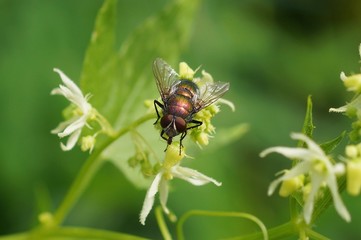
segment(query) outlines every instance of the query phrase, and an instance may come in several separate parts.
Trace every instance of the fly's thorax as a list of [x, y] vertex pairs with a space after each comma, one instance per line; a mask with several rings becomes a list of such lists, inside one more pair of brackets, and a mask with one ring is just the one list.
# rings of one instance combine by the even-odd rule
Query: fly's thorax
[[181, 80], [179, 84], [177, 85], [177, 89], [175, 90], [175, 94], [180, 95], [182, 95], [191, 99], [195, 99], [199, 94], [199, 89], [197, 85], [197, 84], [190, 80]]

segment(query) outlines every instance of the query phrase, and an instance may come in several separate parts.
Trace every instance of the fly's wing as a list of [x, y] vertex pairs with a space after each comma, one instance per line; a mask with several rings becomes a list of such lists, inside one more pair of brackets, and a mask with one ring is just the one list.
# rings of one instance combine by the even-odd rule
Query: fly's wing
[[200, 95], [197, 101], [196, 106], [197, 111], [199, 111], [215, 102], [216, 101], [226, 93], [229, 89], [229, 83], [217, 82], [208, 82], [203, 85], [200, 89]]
[[163, 101], [163, 103], [172, 92], [173, 86], [180, 82], [179, 77], [175, 70], [170, 67], [164, 60], [160, 58], [156, 58], [154, 62], [153, 63], [153, 73], [155, 77], [158, 90], [160, 94]]

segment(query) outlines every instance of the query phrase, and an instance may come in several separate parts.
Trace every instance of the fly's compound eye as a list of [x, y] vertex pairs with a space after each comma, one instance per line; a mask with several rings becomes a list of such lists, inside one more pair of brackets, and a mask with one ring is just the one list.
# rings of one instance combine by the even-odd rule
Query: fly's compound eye
[[160, 123], [160, 124], [162, 128], [166, 128], [168, 126], [172, 123], [173, 117], [172, 115], [165, 115], [161, 118]]
[[182, 133], [186, 131], [187, 124], [186, 123], [184, 119], [180, 117], [176, 117], [175, 120], [175, 124], [177, 131], [177, 132]]

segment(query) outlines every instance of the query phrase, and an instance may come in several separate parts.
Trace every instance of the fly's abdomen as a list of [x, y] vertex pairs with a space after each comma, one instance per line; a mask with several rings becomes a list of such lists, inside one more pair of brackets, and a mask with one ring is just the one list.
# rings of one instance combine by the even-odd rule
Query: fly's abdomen
[[192, 103], [190, 99], [189, 98], [182, 95], [175, 95], [171, 97], [170, 97], [168, 101], [168, 109], [167, 113], [172, 115], [180, 117], [184, 119], [186, 119], [189, 117], [190, 113], [192, 113], [194, 108]]

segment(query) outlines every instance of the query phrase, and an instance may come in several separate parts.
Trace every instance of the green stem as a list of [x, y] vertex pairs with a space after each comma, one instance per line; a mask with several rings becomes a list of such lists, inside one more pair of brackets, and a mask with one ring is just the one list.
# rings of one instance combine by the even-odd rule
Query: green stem
[[18, 233], [9, 235], [2, 236], [1, 235], [0, 240], [26, 240], [30, 239], [28, 237], [29, 234], [26, 232], [22, 233]]
[[164, 240], [172, 240], [171, 234], [170, 234], [166, 224], [162, 213], [162, 209], [161, 206], [158, 206], [155, 211], [156, 218], [158, 223], [158, 225], [162, 234]]
[[[293, 236], [299, 236], [299, 239], [306, 239], [308, 238], [316, 240], [329, 240], [328, 238], [316, 232], [309, 228], [308, 227], [308, 226], [303, 224], [299, 225], [295, 222], [294, 221], [290, 221], [290, 222], [285, 223], [275, 227], [268, 229], [268, 235], [270, 240], [283, 239], [287, 238], [287, 239]], [[244, 236], [237, 237], [227, 240], [257, 240], [261, 239], [264, 235], [263, 233], [259, 232], [257, 233], [256, 233]]]
[[57, 210], [54, 215], [54, 221], [56, 225], [61, 225], [67, 215], [73, 206], [82, 194], [86, 188], [96, 172], [101, 164], [101, 158], [98, 158], [103, 149], [108, 145], [104, 145], [92, 153], [86, 161], [82, 167], [80, 171], [63, 201]]
[[154, 118], [154, 114], [147, 114], [126, 127], [120, 130], [111, 138], [109, 138], [93, 152], [85, 162], [67, 194], [57, 210], [54, 215], [54, 223], [57, 225], [61, 225], [71, 209], [75, 204], [86, 188], [101, 165], [102, 161], [100, 156], [104, 149], [105, 149], [116, 140], [128, 132], [132, 129], [149, 120]]
[[298, 204], [296, 200], [293, 196], [290, 196], [289, 199], [290, 216], [291, 221], [295, 221], [298, 217], [298, 211], [297, 206]]
[[[292, 236], [297, 236], [299, 232], [296, 226], [293, 222], [287, 222], [287, 223], [280, 225], [270, 229], [268, 229], [268, 236], [270, 240], [273, 239], [283, 239], [288, 238]], [[257, 240], [261, 239], [264, 235], [263, 233], [259, 232], [257, 233], [251, 234], [234, 238], [231, 239], [233, 240]]]
[[63, 227], [59, 228], [52, 228], [46, 231], [34, 232], [31, 239], [53, 239], [57, 238], [62, 239], [91, 239], [114, 240], [120, 240], [118, 239], [127, 240], [144, 240], [145, 238], [135, 236], [127, 234], [114, 232], [105, 230], [95, 229], [89, 228], [67, 227]]
[[310, 229], [307, 229], [306, 232], [307, 236], [311, 239], [318, 240], [330, 240], [330, 239]]
[[99, 229], [78, 227], [43, 227], [37, 228], [35, 230], [27, 232], [8, 235], [0, 236], [0, 240], [28, 240], [51, 239], [91, 239], [114, 240], [120, 240], [118, 239], [127, 240], [145, 240], [146, 238], [136, 236], [128, 234]]
[[[268, 236], [267, 229], [264, 225], [259, 219], [254, 216], [250, 214], [238, 212], [232, 212], [214, 211], [194, 210], [193, 210], [184, 214], [179, 220], [177, 226], [177, 235], [179, 240], [184, 240], [183, 227], [184, 223], [189, 217], [198, 215], [199, 216], [203, 216], [224, 217], [230, 217], [245, 218], [250, 220], [256, 223], [260, 228], [262, 232], [260, 235], [263, 236], [263, 239], [268, 240]], [[259, 235], [257, 239], [261, 239]]]

